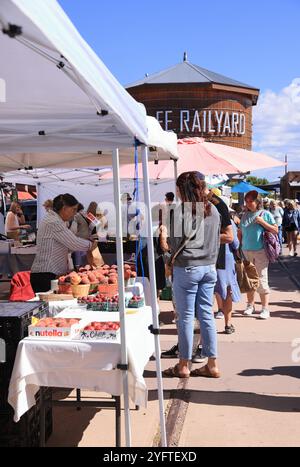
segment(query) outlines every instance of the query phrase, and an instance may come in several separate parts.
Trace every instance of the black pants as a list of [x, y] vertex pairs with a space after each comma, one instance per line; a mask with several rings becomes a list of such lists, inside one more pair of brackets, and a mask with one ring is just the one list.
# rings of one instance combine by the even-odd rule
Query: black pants
[[56, 275], [53, 273], [44, 272], [46, 273], [31, 273], [30, 278], [31, 285], [33, 290], [35, 293], [42, 292], [46, 292], [50, 290], [51, 288], [51, 280], [52, 280], [56, 279]]

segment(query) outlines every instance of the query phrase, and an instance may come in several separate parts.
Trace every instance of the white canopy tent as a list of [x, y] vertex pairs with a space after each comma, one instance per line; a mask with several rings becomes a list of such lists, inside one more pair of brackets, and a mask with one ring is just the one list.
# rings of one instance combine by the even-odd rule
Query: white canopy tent
[[[37, 199], [37, 222], [38, 226], [46, 211], [43, 207], [44, 202], [48, 199], [52, 199], [59, 194], [67, 192], [73, 195], [87, 208], [91, 201], [96, 201], [99, 205], [101, 209], [108, 211], [106, 216], [108, 220], [108, 224], [115, 230], [115, 221], [114, 210], [109, 212], [110, 203], [114, 203], [113, 180], [102, 180], [102, 175], [111, 170], [107, 168], [97, 169], [88, 168], [86, 169], [44, 169], [22, 170], [4, 173], [3, 176], [4, 181], [11, 183], [16, 183], [28, 185], [36, 185], [38, 194]], [[150, 180], [150, 186], [151, 202], [155, 204], [163, 202], [165, 197], [165, 192], [174, 191], [174, 179], [164, 180]], [[135, 178], [120, 179], [120, 188], [122, 193], [128, 192], [133, 195], [135, 187]], [[139, 192], [139, 198], [142, 203], [144, 200], [144, 192], [141, 179], [139, 182], [140, 187]], [[132, 165], [132, 174], [134, 178], [134, 164]]]
[[[109, 165], [113, 165], [114, 177], [114, 196], [117, 214], [117, 256], [120, 274], [119, 280], [122, 366], [125, 412], [125, 423], [126, 445], [131, 446], [130, 416], [128, 394], [126, 331], [124, 296], [123, 260], [120, 199], [119, 166], [119, 148], [132, 148], [137, 140], [141, 146], [145, 200], [150, 205], [147, 146], [158, 146], [169, 152], [168, 157], [177, 157], [176, 135], [163, 132], [156, 120], [146, 116], [145, 108], [133, 99], [117, 81], [81, 36], [55, 0], [0, 0], [0, 77], [1, 81], [0, 110], [0, 171], [41, 167], [91, 167], [107, 165], [107, 155], [112, 151]], [[147, 239], [154, 329], [159, 329], [154, 267], [154, 257], [151, 226], [151, 210], [148, 210], [147, 220], [149, 229]], [[161, 376], [159, 339], [155, 334], [155, 343], [162, 445], [166, 445], [162, 383]]]

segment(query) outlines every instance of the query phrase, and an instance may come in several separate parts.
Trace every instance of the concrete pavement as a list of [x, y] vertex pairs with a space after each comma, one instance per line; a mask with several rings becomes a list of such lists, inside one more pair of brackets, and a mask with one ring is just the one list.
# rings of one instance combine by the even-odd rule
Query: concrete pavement
[[[165, 407], [168, 413], [167, 420], [169, 445], [181, 446], [300, 446], [300, 307], [299, 292], [287, 273], [288, 267], [291, 274], [298, 274], [300, 269], [297, 265], [300, 258], [284, 258], [286, 269], [278, 263], [270, 267], [270, 282], [272, 289], [270, 310], [271, 318], [265, 321], [258, 319], [256, 315], [245, 318], [242, 314], [245, 304], [245, 300], [234, 307], [233, 323], [237, 333], [225, 336], [223, 320], [217, 320], [221, 376], [218, 380], [202, 378], [190, 378], [186, 381], [175, 378], [164, 378]], [[54, 432], [48, 442], [48, 446], [112, 446], [114, 442], [114, 418], [111, 410], [82, 409], [79, 413], [73, 409], [54, 408]], [[156, 387], [155, 362], [151, 360], [146, 367], [145, 376], [149, 392], [148, 408], [137, 411], [132, 407], [131, 415], [132, 429], [132, 446], [152, 446], [157, 444], [159, 424], [159, 417]], [[177, 341], [175, 325], [171, 323], [171, 302], [161, 302], [161, 320], [165, 323], [161, 329], [161, 347], [166, 350]], [[176, 359], [162, 360], [162, 367], [166, 368], [176, 363]]]

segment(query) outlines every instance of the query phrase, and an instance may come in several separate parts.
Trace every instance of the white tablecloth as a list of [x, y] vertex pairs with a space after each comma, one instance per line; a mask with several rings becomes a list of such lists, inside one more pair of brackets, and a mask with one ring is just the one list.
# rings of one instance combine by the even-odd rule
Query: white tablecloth
[[[15, 411], [14, 420], [17, 422], [23, 414], [35, 404], [34, 396], [41, 386], [73, 388], [78, 388], [105, 392], [117, 396], [123, 394], [122, 372], [115, 367], [121, 362], [121, 347], [119, 343], [98, 342], [66, 341], [26, 338], [19, 343], [9, 389], [8, 401]], [[152, 311], [150, 307], [145, 307], [132, 314], [126, 315], [127, 327], [126, 331], [129, 369], [128, 373], [129, 389], [129, 396], [136, 405], [146, 406], [147, 400], [147, 388], [143, 376], [144, 368], [154, 351], [154, 338], [147, 328], [152, 322]], [[108, 313], [110, 321], [118, 320], [118, 313]], [[94, 319], [97, 312], [91, 312]], [[104, 318], [107, 313], [100, 313]]]

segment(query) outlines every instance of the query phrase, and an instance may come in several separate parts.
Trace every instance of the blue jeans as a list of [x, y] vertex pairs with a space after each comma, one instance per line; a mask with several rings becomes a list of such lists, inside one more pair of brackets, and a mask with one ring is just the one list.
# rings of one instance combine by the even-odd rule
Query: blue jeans
[[209, 266], [187, 267], [174, 267], [173, 274], [173, 289], [175, 294], [176, 306], [178, 317], [177, 327], [178, 331], [179, 355], [180, 359], [190, 360], [192, 356], [194, 321], [195, 314], [200, 323], [202, 342], [202, 355], [206, 357], [213, 358], [217, 358], [217, 337], [214, 316], [212, 310], [214, 295], [214, 289], [217, 279], [217, 275], [215, 265], [207, 265]]
[[280, 245], [282, 249], [283, 239], [282, 225], [279, 225], [278, 228], [278, 237], [280, 244]]

